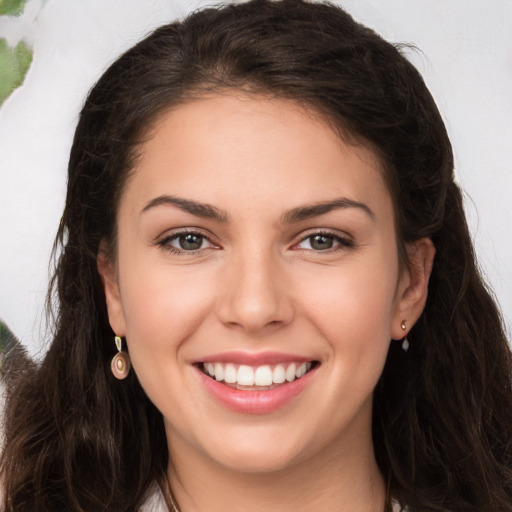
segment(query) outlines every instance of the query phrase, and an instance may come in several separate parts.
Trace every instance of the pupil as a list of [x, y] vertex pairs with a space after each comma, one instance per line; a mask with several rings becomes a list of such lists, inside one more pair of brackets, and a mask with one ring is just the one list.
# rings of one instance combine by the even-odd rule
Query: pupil
[[333, 244], [333, 240], [332, 237], [330, 237], [322, 235], [316, 235], [312, 237], [311, 244], [312, 248], [318, 250], [326, 250], [332, 248]]
[[185, 250], [196, 250], [201, 248], [202, 242], [202, 236], [200, 235], [189, 233], [191, 234], [186, 234], [179, 237], [180, 247]]

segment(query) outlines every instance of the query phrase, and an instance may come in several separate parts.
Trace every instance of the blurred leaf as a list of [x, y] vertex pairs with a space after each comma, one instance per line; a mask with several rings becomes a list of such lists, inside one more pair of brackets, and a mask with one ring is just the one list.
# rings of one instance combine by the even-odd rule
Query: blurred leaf
[[32, 50], [21, 40], [13, 50], [8, 46], [5, 39], [0, 39], [0, 105], [4, 102], [7, 97], [18, 87], [22, 84], [28, 70], [32, 61]]
[[0, 0], [0, 15], [19, 16], [23, 11], [25, 6], [26, 0]]

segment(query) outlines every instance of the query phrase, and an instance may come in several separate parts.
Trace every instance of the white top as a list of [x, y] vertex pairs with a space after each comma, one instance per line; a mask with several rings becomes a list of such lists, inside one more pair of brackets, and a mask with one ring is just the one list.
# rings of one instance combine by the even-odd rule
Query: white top
[[138, 512], [169, 512], [163, 495], [159, 487], [155, 484], [155, 489], [150, 495]]

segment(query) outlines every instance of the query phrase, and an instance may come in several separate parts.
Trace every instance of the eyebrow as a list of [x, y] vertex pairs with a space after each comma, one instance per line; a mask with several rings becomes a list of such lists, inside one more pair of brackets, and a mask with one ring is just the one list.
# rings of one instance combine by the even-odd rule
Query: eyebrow
[[[355, 208], [364, 211], [373, 221], [375, 218], [375, 214], [366, 204], [347, 198], [342, 197], [332, 200], [299, 207], [290, 210], [281, 217], [281, 222], [285, 224], [290, 224], [295, 223], [324, 214], [337, 209]], [[162, 205], [169, 205], [176, 206], [182, 210], [193, 215], [225, 223], [229, 221], [229, 217], [228, 213], [209, 204], [174, 196], [162, 195], [151, 200], [143, 209], [141, 213]]]
[[364, 212], [373, 220], [375, 220], [375, 214], [366, 204], [347, 198], [343, 197], [332, 200], [313, 204], [295, 208], [289, 211], [283, 215], [282, 220], [283, 223], [288, 224], [299, 222], [308, 219], [327, 213], [333, 210], [340, 209], [354, 208], [359, 209]]
[[225, 224], [229, 218], [228, 213], [206, 203], [197, 202], [189, 199], [180, 198], [175, 196], [163, 195], [151, 200], [143, 209], [141, 213], [143, 213], [153, 208], [163, 205], [169, 205], [176, 206], [182, 210], [189, 213], [203, 218], [212, 219]]

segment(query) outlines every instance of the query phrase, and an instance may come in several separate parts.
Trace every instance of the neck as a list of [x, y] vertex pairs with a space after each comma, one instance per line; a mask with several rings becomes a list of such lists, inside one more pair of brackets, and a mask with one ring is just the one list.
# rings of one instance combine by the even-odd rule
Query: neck
[[360, 434], [356, 443], [345, 449], [343, 443], [335, 442], [329, 444], [312, 459], [305, 459], [294, 465], [270, 472], [239, 472], [218, 464], [200, 452], [185, 449], [176, 442], [170, 443], [172, 459], [168, 469], [168, 477], [176, 501], [181, 512], [223, 512], [227, 510], [242, 510], [246, 512], [260, 512], [277, 509], [281, 512], [323, 511], [350, 512], [384, 512], [386, 497], [385, 485], [375, 460], [370, 436], [363, 443]]

